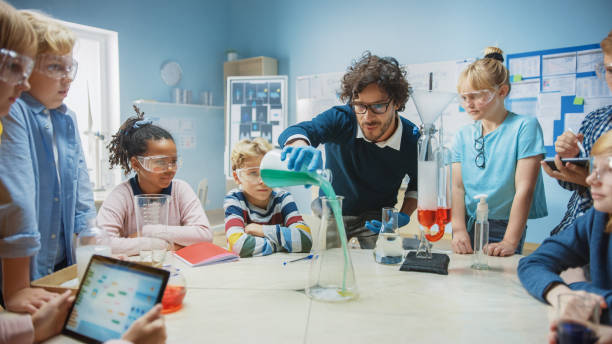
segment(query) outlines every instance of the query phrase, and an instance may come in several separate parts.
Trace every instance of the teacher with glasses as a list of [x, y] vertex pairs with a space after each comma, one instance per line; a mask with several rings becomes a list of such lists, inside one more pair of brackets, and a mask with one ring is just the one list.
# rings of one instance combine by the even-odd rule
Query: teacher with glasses
[[[337, 195], [344, 197], [342, 205], [343, 216], [348, 238], [357, 237], [361, 248], [374, 248], [380, 226], [381, 208], [394, 206], [398, 199], [398, 191], [405, 176], [409, 176], [409, 182], [398, 217], [399, 227], [409, 223], [409, 216], [417, 207], [417, 146], [418, 134], [415, 125], [397, 113], [404, 110], [409, 94], [409, 85], [406, 79], [406, 73], [395, 58], [381, 57], [366, 52], [351, 65], [341, 81], [340, 99], [347, 105], [336, 106], [307, 121], [289, 127], [279, 136], [279, 146], [284, 147], [281, 159], [288, 160], [288, 168], [297, 171], [305, 170], [312, 171], [323, 168], [321, 153], [316, 147], [324, 143], [326, 160], [324, 166], [332, 172], [332, 185]], [[313, 210], [317, 213], [320, 208], [320, 198], [313, 201]]]

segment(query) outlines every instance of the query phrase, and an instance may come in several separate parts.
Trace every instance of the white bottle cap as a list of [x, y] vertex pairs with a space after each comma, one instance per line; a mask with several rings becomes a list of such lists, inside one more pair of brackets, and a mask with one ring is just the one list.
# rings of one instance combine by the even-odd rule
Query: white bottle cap
[[477, 216], [477, 220], [482, 221], [486, 221], [488, 217], [488, 205], [486, 202], [487, 195], [485, 194], [481, 194], [474, 196], [474, 199], [480, 199], [480, 201], [477, 206], [476, 214]]

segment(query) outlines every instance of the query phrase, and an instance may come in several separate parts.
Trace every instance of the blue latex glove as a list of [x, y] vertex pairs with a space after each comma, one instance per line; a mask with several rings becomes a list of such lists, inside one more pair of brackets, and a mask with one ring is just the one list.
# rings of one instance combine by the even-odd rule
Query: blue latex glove
[[[382, 227], [382, 222], [378, 220], [372, 220], [370, 221], [366, 221], [365, 227], [369, 230], [375, 233], [379, 233]], [[410, 219], [409, 215], [405, 214], [401, 212], [398, 212], [398, 228], [402, 227], [409, 223]], [[392, 224], [388, 223], [384, 225], [390, 225]]]
[[286, 146], [281, 153], [281, 161], [285, 161], [288, 156], [288, 169], [295, 171], [303, 171], [302, 167], [306, 164], [308, 164], [306, 170], [309, 172], [313, 172], [318, 169], [322, 169], [323, 165], [322, 156], [320, 151], [311, 146], [302, 146], [298, 147]]

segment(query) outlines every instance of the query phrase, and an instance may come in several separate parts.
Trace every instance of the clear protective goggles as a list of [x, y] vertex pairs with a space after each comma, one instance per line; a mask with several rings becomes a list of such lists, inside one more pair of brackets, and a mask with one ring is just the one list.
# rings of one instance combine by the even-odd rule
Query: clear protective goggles
[[590, 174], [594, 174], [596, 179], [599, 181], [601, 181], [603, 177], [608, 177], [612, 176], [612, 156], [592, 156], [589, 160], [589, 170]]
[[73, 80], [75, 79], [78, 67], [77, 61], [73, 58], [71, 54], [62, 56], [49, 54], [42, 54], [37, 56], [35, 70], [53, 79], [61, 79], [65, 78]]
[[10, 85], [17, 85], [22, 84], [29, 78], [34, 66], [34, 61], [29, 57], [7, 49], [0, 49], [0, 79]]
[[241, 182], [245, 182], [251, 184], [256, 184], [260, 182], [261, 178], [260, 168], [258, 167], [248, 167], [250, 168], [246, 168], [236, 169], [236, 173], [238, 177], [238, 178]]
[[483, 106], [489, 104], [493, 99], [495, 95], [495, 91], [499, 88], [497, 86], [493, 89], [486, 89], [469, 92], [460, 93], [459, 96], [462, 105], [465, 109], [470, 103], [474, 103], [477, 106]]
[[612, 63], [604, 64], [605, 63], [600, 63], [595, 66], [595, 70], [597, 77], [601, 79], [605, 79], [607, 75], [608, 76], [612, 76]]
[[182, 161], [179, 157], [175, 156], [157, 155], [159, 156], [138, 156], [136, 157], [142, 167], [146, 170], [150, 172], [157, 173], [163, 173], [168, 171], [171, 169], [175, 171], [182, 165]]

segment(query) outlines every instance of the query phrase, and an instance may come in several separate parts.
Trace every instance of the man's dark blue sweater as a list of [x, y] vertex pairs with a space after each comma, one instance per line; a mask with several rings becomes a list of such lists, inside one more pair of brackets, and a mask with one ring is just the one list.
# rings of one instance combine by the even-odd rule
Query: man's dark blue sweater
[[415, 125], [405, 118], [398, 116], [402, 122], [402, 131], [400, 151], [387, 146], [383, 148], [362, 138], [357, 138], [358, 124], [355, 113], [350, 105], [334, 107], [318, 115], [310, 121], [302, 122], [287, 128], [279, 137], [279, 144], [282, 148], [288, 139], [295, 135], [301, 135], [307, 137], [311, 145], [316, 147], [320, 144], [325, 144], [326, 167], [332, 171], [332, 185], [337, 195], [344, 196], [343, 207], [343, 215], [359, 215], [366, 211], [379, 210], [383, 207], [393, 207], [397, 201], [397, 194], [405, 174], [411, 178], [406, 192], [417, 190], [417, 147], [418, 135], [415, 131]]

